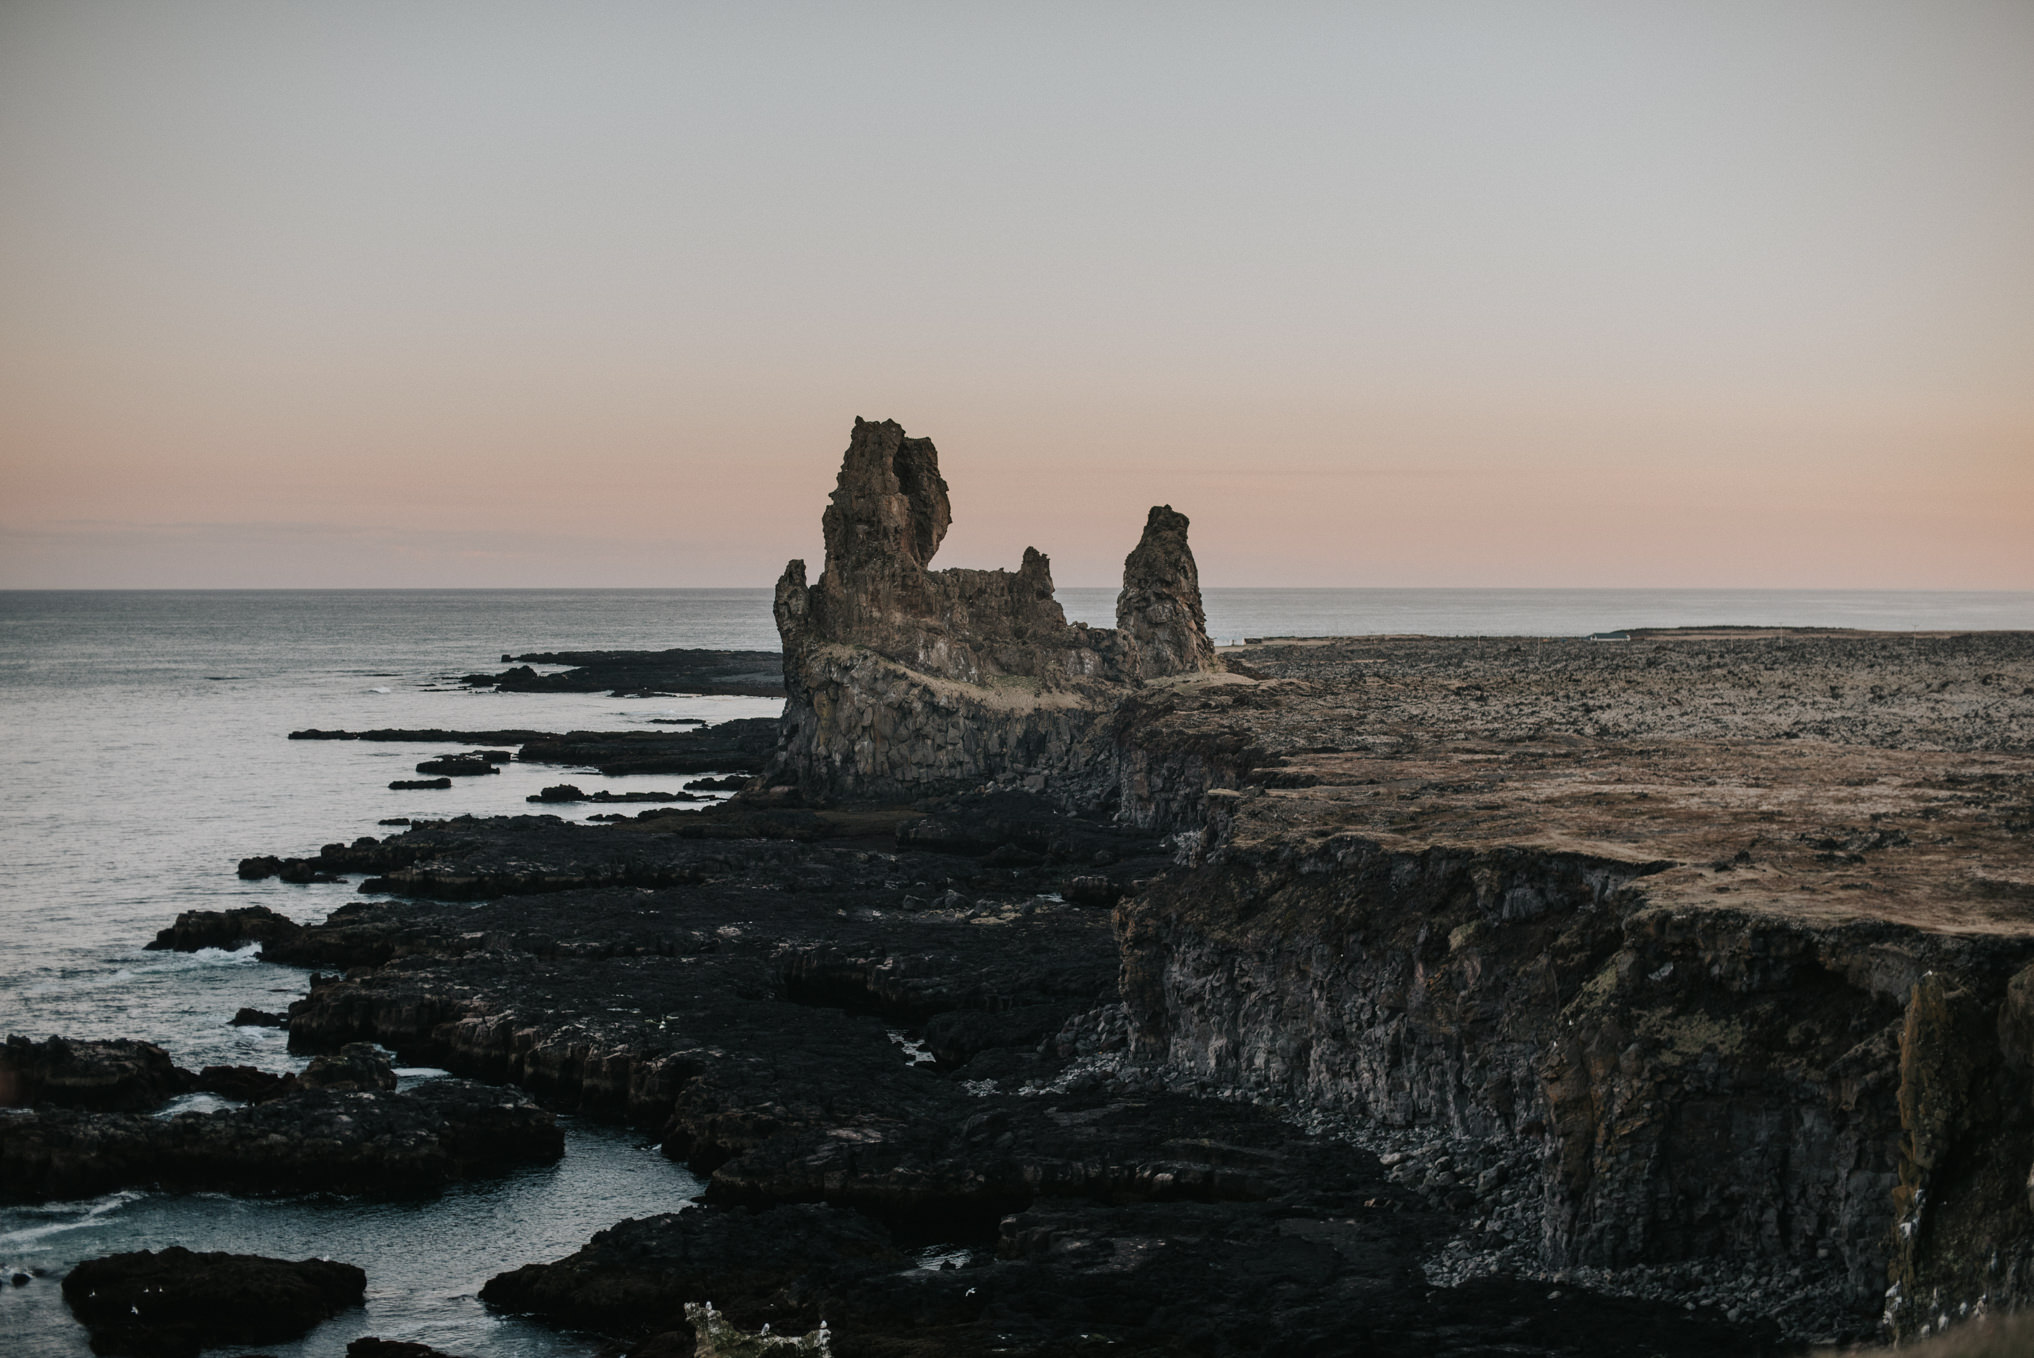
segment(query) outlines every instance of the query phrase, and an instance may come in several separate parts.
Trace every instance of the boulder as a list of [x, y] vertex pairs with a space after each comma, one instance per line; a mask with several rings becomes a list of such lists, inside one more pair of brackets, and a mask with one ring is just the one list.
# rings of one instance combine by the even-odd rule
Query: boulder
[[453, 1358], [436, 1348], [417, 1342], [393, 1340], [370, 1336], [356, 1339], [347, 1344], [346, 1358]]
[[[196, 910], [181, 912], [172, 926], [158, 932], [148, 949], [193, 952], [203, 948], [236, 949], [250, 943], [268, 944], [294, 939], [301, 931], [300, 925], [264, 905], [217, 911]], [[249, 877], [248, 864], [257, 862], [281, 863], [278, 859], [262, 860], [242, 860], [240, 876]]]
[[291, 1092], [301, 1086], [294, 1074], [277, 1074], [246, 1065], [207, 1065], [191, 1081], [194, 1089], [243, 1103], [261, 1102]]
[[299, 1084], [308, 1089], [394, 1091], [398, 1084], [390, 1061], [371, 1043], [347, 1043], [337, 1054], [317, 1055], [299, 1078]]
[[73, 1313], [90, 1331], [95, 1353], [143, 1358], [192, 1358], [207, 1347], [283, 1342], [300, 1337], [325, 1319], [363, 1303], [366, 1274], [357, 1266], [320, 1259], [292, 1261], [172, 1247], [163, 1250], [117, 1254], [80, 1263], [62, 1282], [62, 1294]]

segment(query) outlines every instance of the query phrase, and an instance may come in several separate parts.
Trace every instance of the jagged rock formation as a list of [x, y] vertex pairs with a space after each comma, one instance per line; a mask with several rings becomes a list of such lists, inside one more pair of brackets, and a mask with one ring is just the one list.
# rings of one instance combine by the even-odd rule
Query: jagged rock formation
[[804, 561], [793, 560], [776, 586], [775, 613], [784, 648], [787, 692], [783, 748], [770, 776], [811, 798], [912, 796], [1012, 775], [1042, 786], [1070, 764], [1098, 718], [1142, 680], [1219, 669], [1206, 633], [1185, 517], [1166, 506], [1153, 508], [1143, 539], [1127, 560], [1118, 631], [1070, 624], [1055, 600], [1048, 558], [1028, 547], [1017, 572], [929, 568], [953, 516], [932, 440], [909, 437], [895, 421], [857, 421], [823, 525], [827, 562], [817, 582], [808, 586]]
[[1118, 629], [1132, 672], [1144, 678], [1216, 669], [1213, 647], [1207, 635], [1200, 595], [1197, 566], [1187, 543], [1188, 518], [1166, 505], [1151, 508], [1142, 539], [1126, 560], [1123, 586], [1117, 605]]

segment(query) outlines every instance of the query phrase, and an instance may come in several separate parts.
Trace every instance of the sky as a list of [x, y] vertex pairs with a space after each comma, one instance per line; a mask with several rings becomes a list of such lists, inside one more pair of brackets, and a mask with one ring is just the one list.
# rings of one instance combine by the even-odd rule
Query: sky
[[2034, 589], [2034, 4], [1778, 0], [1742, 3], [780, 4], [0, 0], [0, 587], [768, 586], [792, 555], [819, 562], [819, 520], [854, 418], [891, 418], [938, 445], [956, 520], [936, 565], [1013, 567], [1027, 544], [1048, 553], [1060, 585], [1112, 585], [1152, 503], [1188, 513], [1204, 585]]

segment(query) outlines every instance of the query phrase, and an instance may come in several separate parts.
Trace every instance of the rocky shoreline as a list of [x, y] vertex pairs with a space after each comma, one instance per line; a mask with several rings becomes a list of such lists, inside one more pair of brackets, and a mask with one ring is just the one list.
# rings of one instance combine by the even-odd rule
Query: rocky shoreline
[[[698, 1206], [612, 1226], [567, 1258], [504, 1272], [482, 1294], [492, 1307], [606, 1335], [641, 1358], [690, 1353], [702, 1325], [814, 1335], [842, 1356], [1000, 1353], [1785, 1354], [1819, 1343], [1929, 1334], [1951, 1318], [2034, 1300], [2034, 636], [1634, 631], [1626, 641], [1388, 638], [1208, 645], [1184, 517], [1158, 506], [1128, 561], [1116, 630], [1067, 625], [1037, 552], [1012, 573], [928, 568], [952, 514], [931, 443], [859, 421], [825, 525], [828, 561], [816, 583], [794, 561], [778, 588], [785, 718], [669, 733], [297, 732], [293, 739], [390, 739], [517, 747], [519, 761], [743, 779], [731, 801], [575, 825], [548, 814], [430, 821], [292, 857], [273, 844], [240, 865], [249, 880], [358, 881], [363, 898], [306, 927], [268, 909], [186, 913], [151, 947], [242, 947], [321, 972], [287, 1014], [288, 1043], [355, 1087], [293, 1089], [238, 1108], [152, 1119], [143, 1110], [198, 1080], [130, 1044], [87, 1060], [21, 1042], [1, 1072], [0, 1158], [11, 1191], [143, 1182], [260, 1193], [313, 1148], [340, 1192], [418, 1186], [544, 1157], [547, 1109], [630, 1123], [708, 1182]], [[399, 1094], [378, 1087], [367, 1042], [454, 1075]], [[232, 1147], [293, 1146], [270, 1166]]]

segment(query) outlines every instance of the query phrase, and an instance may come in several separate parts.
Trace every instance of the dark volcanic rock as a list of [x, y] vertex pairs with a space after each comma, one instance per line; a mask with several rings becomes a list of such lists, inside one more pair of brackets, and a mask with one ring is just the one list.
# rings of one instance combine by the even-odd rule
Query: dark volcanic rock
[[[453, 786], [449, 777], [439, 777], [427, 779], [400, 779], [391, 781], [388, 785], [390, 790], [406, 791], [417, 790], [445, 790]], [[486, 771], [494, 772], [491, 766]]]
[[479, 754], [463, 754], [437, 757], [420, 762], [415, 766], [416, 772], [429, 775], [468, 776], [495, 774], [499, 772], [496, 762]]
[[282, 1096], [299, 1087], [295, 1074], [278, 1074], [243, 1065], [209, 1065], [200, 1070], [192, 1080], [192, 1088], [240, 1102], [259, 1102]]
[[65, 1277], [61, 1290], [73, 1314], [91, 1331], [94, 1353], [142, 1358], [195, 1358], [202, 1348], [293, 1340], [332, 1315], [364, 1303], [365, 1273], [355, 1266], [318, 1259], [291, 1262], [249, 1255], [199, 1253], [173, 1246], [162, 1251], [119, 1254], [82, 1262]]
[[[293, 939], [302, 927], [287, 917], [265, 906], [251, 906], [219, 911], [187, 911], [180, 914], [173, 925], [163, 930], [147, 945], [148, 949], [193, 952], [205, 948], [236, 949], [251, 943], [271, 944]], [[274, 859], [249, 859], [242, 862], [240, 876], [250, 877], [249, 863], [280, 862]]]
[[1626, 1358], [1707, 1358], [1720, 1352], [1759, 1356], [1774, 1349], [1741, 1329], [1691, 1320], [1673, 1308], [1495, 1279], [1451, 1291], [1428, 1288], [1413, 1262], [1422, 1243], [1419, 1222], [1392, 1199], [1372, 1198], [1318, 1212], [1273, 1204], [1230, 1205], [1184, 1201], [1127, 1207], [1069, 1200], [1011, 1216], [960, 1269], [911, 1269], [880, 1228], [853, 1213], [791, 1204], [756, 1213], [709, 1207], [618, 1224], [563, 1261], [518, 1269], [490, 1280], [481, 1295], [490, 1307], [625, 1337], [685, 1332], [684, 1305], [709, 1301], [744, 1329], [794, 1333], [826, 1322], [840, 1358], [929, 1358], [994, 1352], [1045, 1357], [1106, 1345], [1110, 1352], [1140, 1354], [1489, 1354]]
[[782, 1295], [847, 1287], [878, 1274], [908, 1268], [911, 1259], [893, 1245], [887, 1231], [860, 1214], [805, 1203], [762, 1212], [707, 1207], [624, 1222], [598, 1234], [577, 1253], [558, 1263], [526, 1266], [494, 1277], [482, 1288], [481, 1299], [492, 1309], [541, 1317], [553, 1323], [625, 1335], [653, 1333], [682, 1324], [684, 1302], [711, 1302], [732, 1313], [748, 1315], [782, 1306]]
[[453, 743], [472, 745], [518, 745], [534, 740], [554, 738], [557, 733], [521, 729], [455, 730], [439, 728], [377, 728], [361, 731], [312, 729], [289, 732], [290, 740], [360, 740], [382, 742]]
[[517, 757], [526, 762], [591, 766], [608, 775], [639, 773], [739, 773], [759, 771], [778, 746], [778, 723], [772, 718], [744, 718], [694, 730], [605, 732], [577, 731], [526, 743]]
[[1167, 505], [1151, 508], [1141, 540], [1125, 561], [1123, 584], [1117, 603], [1118, 630], [1128, 656], [1128, 666], [1140, 679], [1222, 669], [1206, 632], [1197, 567], [1187, 541], [1188, 519]]
[[345, 1358], [453, 1358], [437, 1349], [417, 1342], [393, 1340], [371, 1336], [355, 1339], [348, 1344]]
[[402, 1093], [302, 1089], [254, 1106], [167, 1117], [54, 1109], [0, 1111], [0, 1194], [15, 1202], [87, 1197], [124, 1187], [153, 1186], [171, 1190], [274, 1194], [326, 1191], [397, 1195], [432, 1191], [449, 1181], [501, 1172], [518, 1164], [548, 1163], [562, 1154], [562, 1138], [551, 1115], [517, 1094], [459, 1080], [439, 1080]]
[[231, 1026], [281, 1027], [286, 1026], [286, 1018], [281, 1015], [251, 1007], [241, 1007], [230, 1022]]
[[547, 787], [525, 800], [532, 803], [558, 804], [582, 802], [605, 803], [687, 803], [704, 802], [711, 799], [685, 791], [634, 791], [618, 793], [603, 789], [589, 795], [574, 785], [562, 784]]
[[[672, 649], [663, 651], [601, 651], [532, 653], [502, 658], [525, 663], [498, 674], [465, 675], [461, 683], [513, 692], [609, 692], [614, 696], [653, 696], [683, 694], [717, 694], [773, 697], [783, 695], [781, 655], [771, 652]], [[534, 664], [573, 665], [564, 673], [540, 674], [529, 667]]]
[[77, 1041], [53, 1036], [40, 1043], [12, 1035], [0, 1049], [0, 1107], [44, 1107], [107, 1111], [139, 1111], [153, 1108], [188, 1088], [188, 1073], [177, 1068], [162, 1047], [133, 1040]]
[[1063, 794], [1062, 780], [1109, 751], [1093, 744], [1097, 725], [1148, 671], [1153, 677], [1220, 668], [1205, 635], [1185, 518], [1162, 506], [1153, 510], [1143, 541], [1128, 560], [1120, 614], [1132, 628], [1127, 633], [1068, 623], [1054, 596], [1048, 559], [1028, 547], [1017, 572], [929, 568], [951, 520], [951, 508], [931, 440], [908, 437], [897, 423], [857, 421], [823, 523], [826, 568], [809, 586], [803, 560], [789, 563], [776, 588], [775, 615], [783, 645], [787, 691], [783, 751], [767, 773], [770, 783], [792, 785], [811, 803], [842, 797], [906, 799], [1002, 779]]
[[736, 792], [748, 787], [753, 780], [747, 777], [736, 775], [729, 776], [700, 778], [688, 784], [688, 790], [711, 792]]
[[337, 1052], [316, 1056], [299, 1078], [302, 1087], [309, 1089], [394, 1091], [397, 1086], [397, 1080], [390, 1062], [373, 1045], [365, 1043], [348, 1043]]

